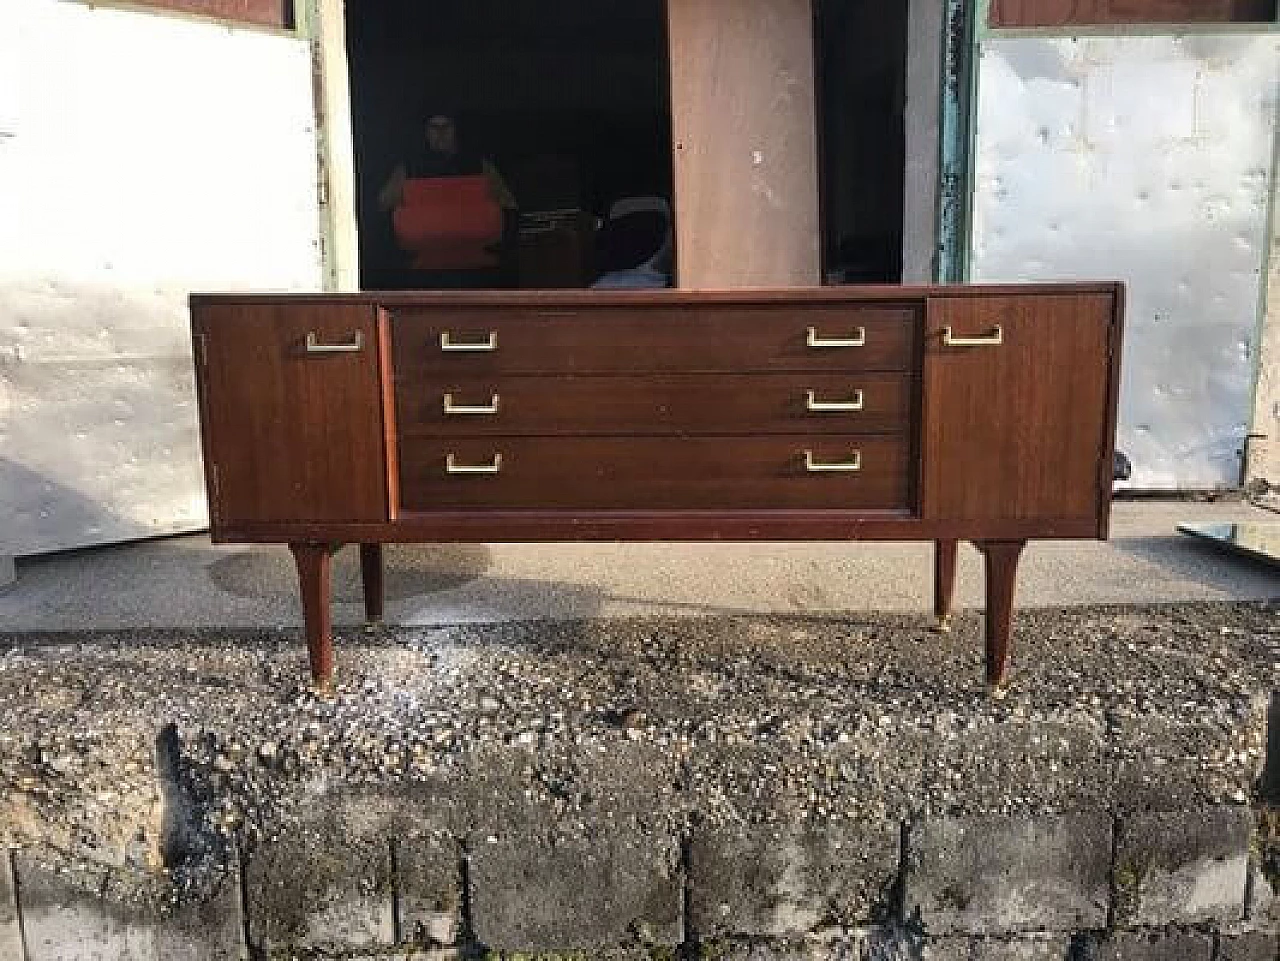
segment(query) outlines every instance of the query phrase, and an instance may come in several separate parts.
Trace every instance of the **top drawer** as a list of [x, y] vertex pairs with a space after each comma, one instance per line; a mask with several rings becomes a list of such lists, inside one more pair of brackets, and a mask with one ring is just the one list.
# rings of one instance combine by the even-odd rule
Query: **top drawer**
[[761, 306], [667, 305], [648, 307], [596, 305], [588, 307], [553, 309], [486, 307], [395, 308], [391, 311], [395, 365], [399, 377], [418, 371], [460, 373], [549, 373], [819, 371], [900, 371], [913, 369], [918, 330], [919, 307], [909, 303], [865, 305], [830, 304]]

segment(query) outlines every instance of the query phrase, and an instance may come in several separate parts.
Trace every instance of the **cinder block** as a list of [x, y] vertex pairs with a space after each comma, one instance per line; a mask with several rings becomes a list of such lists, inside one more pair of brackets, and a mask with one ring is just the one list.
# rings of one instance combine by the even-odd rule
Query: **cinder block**
[[901, 827], [896, 821], [807, 829], [785, 826], [702, 833], [693, 836], [690, 857], [690, 924], [701, 938], [752, 937], [796, 938], [827, 925], [847, 926], [886, 920], [892, 915], [901, 859]]
[[720, 959], [720, 961], [866, 961], [870, 958], [898, 961], [919, 961], [919, 953], [903, 953], [894, 948], [888, 953], [868, 954], [868, 941], [857, 934], [836, 939], [792, 940], [738, 942], [715, 940], [703, 943], [700, 957]]
[[[79, 878], [74, 882], [31, 858], [19, 857], [17, 864], [17, 881], [27, 961], [63, 961], [82, 958], [102, 958], [111, 961], [159, 961], [156, 953], [153, 927], [112, 906], [102, 895], [89, 893]], [[95, 885], [100, 891], [106, 889], [108, 877], [104, 870]]]
[[1066, 961], [1071, 949], [1070, 938], [1066, 936], [1052, 936], [1046, 937], [1025, 936], [1011, 939], [973, 938], [943, 938], [930, 941], [923, 954], [923, 961]]
[[12, 862], [7, 852], [0, 847], [0, 958], [22, 959], [23, 952], [15, 888], [12, 871]]
[[1098, 961], [1212, 961], [1214, 945], [1212, 936], [1197, 932], [1181, 932], [1154, 931], [1150, 932], [1119, 932], [1101, 944], [1097, 953]]
[[1238, 921], [1244, 917], [1249, 860], [1249, 846], [1254, 824], [1252, 812], [1246, 807], [1213, 807], [1199, 810], [1135, 815], [1120, 821], [1114, 873], [1117, 921], [1123, 925], [1144, 926]]
[[906, 907], [908, 918], [917, 915], [931, 936], [951, 934], [998, 935], [1037, 930], [1065, 932], [1103, 927], [1107, 917], [1112, 836], [1111, 818], [1102, 812], [1038, 818], [987, 817], [933, 820], [912, 828], [908, 835], [909, 861]]
[[393, 887], [389, 838], [382, 833], [382, 821], [362, 816], [358, 803], [324, 799], [313, 804], [314, 820], [259, 848], [249, 856], [245, 877], [250, 943], [258, 950], [345, 948], [351, 950], [390, 945], [394, 942]]
[[157, 954], [159, 961], [240, 961], [248, 955], [244, 939], [242, 897], [238, 872], [231, 872], [210, 896], [199, 902], [183, 906], [161, 923], [156, 932]]
[[434, 833], [409, 836], [398, 842], [396, 863], [402, 940], [425, 945], [447, 946], [455, 944], [461, 925], [462, 886], [461, 869], [461, 849], [452, 834]]
[[1280, 955], [1280, 942], [1275, 931], [1268, 932], [1254, 932], [1221, 937], [1217, 961], [1275, 961]]
[[[31, 858], [19, 857], [17, 865], [18, 890], [27, 961], [78, 961], [83, 958], [107, 961], [240, 961], [246, 954], [242, 938], [239, 890], [234, 876], [229, 876], [210, 898], [198, 904], [187, 905], [163, 916], [149, 905], [124, 904], [113, 898], [113, 880], [105, 870], [94, 880], [92, 893], [81, 876], [74, 881]], [[1, 957], [23, 958], [21, 952]]]
[[589, 825], [585, 832], [563, 832], [549, 827], [539, 830], [530, 824], [476, 833], [469, 856], [472, 918], [477, 939], [492, 950], [528, 952], [615, 948], [636, 945], [674, 946], [682, 941], [682, 891], [676, 837], [658, 831], [648, 832], [608, 819]]

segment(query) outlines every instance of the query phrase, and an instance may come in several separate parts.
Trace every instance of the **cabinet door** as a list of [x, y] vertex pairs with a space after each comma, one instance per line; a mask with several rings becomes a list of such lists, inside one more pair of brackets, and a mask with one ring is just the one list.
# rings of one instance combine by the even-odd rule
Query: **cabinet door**
[[977, 295], [930, 298], [926, 325], [921, 446], [922, 466], [921, 511], [926, 519], [958, 520], [1095, 522], [1104, 531], [1109, 501], [1114, 424], [1113, 351], [1118, 349], [1118, 289], [1111, 292]]
[[382, 521], [388, 519], [387, 450], [380, 372], [377, 310], [367, 304], [263, 303], [193, 305], [193, 321], [206, 465], [214, 528], [264, 522]]

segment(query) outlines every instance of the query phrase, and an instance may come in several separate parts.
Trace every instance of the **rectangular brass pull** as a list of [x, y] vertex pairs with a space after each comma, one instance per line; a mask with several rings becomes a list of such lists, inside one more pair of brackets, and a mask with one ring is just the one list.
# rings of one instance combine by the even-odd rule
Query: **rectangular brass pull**
[[497, 350], [497, 331], [489, 331], [486, 339], [475, 341], [454, 341], [452, 331], [443, 331], [440, 336], [440, 347], [443, 352], [489, 352]]
[[845, 401], [818, 401], [815, 390], [808, 390], [806, 397], [806, 410], [812, 412], [855, 412], [864, 410], [864, 395], [862, 389], [854, 390], [852, 397]]
[[812, 473], [829, 472], [855, 472], [861, 470], [861, 455], [859, 450], [852, 451], [852, 458], [847, 461], [821, 462], [815, 461], [812, 450], [805, 450], [805, 470]]
[[489, 405], [462, 405], [454, 403], [454, 393], [445, 393], [443, 399], [443, 410], [446, 415], [495, 415], [499, 412], [500, 396], [496, 393], [492, 394]]
[[495, 453], [490, 463], [477, 465], [459, 464], [454, 453], [449, 452], [446, 459], [446, 473], [452, 475], [495, 475], [501, 471], [502, 457], [500, 453]]
[[847, 338], [822, 338], [815, 327], [809, 326], [807, 330], [807, 338], [806, 342], [808, 347], [817, 349], [832, 348], [847, 348], [862, 347], [866, 345], [866, 332], [865, 327], [857, 327], [852, 336]]
[[346, 342], [336, 343], [321, 343], [316, 332], [312, 331], [307, 333], [305, 341], [305, 354], [314, 354], [356, 353], [361, 351], [363, 346], [363, 332], [357, 329]]
[[945, 326], [942, 331], [942, 342], [945, 347], [976, 347], [999, 346], [1003, 341], [1003, 334], [1001, 325], [995, 325], [988, 334], [977, 337], [957, 337], [950, 326]]

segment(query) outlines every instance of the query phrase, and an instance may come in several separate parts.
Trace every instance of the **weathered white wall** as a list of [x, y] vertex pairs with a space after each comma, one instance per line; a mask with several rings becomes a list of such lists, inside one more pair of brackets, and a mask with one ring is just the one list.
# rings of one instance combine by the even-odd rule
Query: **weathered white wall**
[[976, 152], [972, 274], [974, 280], [1122, 279], [1129, 284], [1118, 446], [1134, 461], [1133, 488], [1149, 489], [1226, 487], [1239, 485], [1258, 354], [1258, 315], [1265, 256], [1280, 39], [1270, 34], [1171, 37], [1003, 38], [985, 40], [981, 52]]
[[1255, 393], [1251, 437], [1246, 464], [1246, 482], [1265, 481], [1268, 486], [1280, 489], [1280, 184], [1273, 164], [1271, 231], [1267, 279], [1266, 312], [1261, 325], [1258, 375]]
[[316, 186], [317, 169], [309, 45], [299, 39], [148, 13], [101, 9], [55, 0], [1, 0], [0, 5], [0, 554], [26, 554], [195, 528], [206, 524], [185, 296], [194, 289], [314, 289], [322, 282]]

